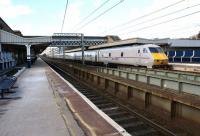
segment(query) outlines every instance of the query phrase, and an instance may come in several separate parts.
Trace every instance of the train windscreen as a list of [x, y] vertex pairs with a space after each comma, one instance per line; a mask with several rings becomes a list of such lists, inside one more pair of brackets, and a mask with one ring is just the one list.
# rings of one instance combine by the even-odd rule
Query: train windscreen
[[157, 47], [149, 47], [150, 52], [153, 53], [163, 53], [165, 52], [161, 49], [163, 48]]

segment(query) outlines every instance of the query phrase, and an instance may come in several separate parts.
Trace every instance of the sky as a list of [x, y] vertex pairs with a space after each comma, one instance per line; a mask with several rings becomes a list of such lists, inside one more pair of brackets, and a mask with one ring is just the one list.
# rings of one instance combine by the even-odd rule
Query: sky
[[[65, 20], [64, 27], [62, 31], [64, 33], [81, 33], [92, 36], [95, 35], [103, 36], [108, 35], [118, 35], [122, 39], [139, 37], [144, 38], [186, 38], [198, 33], [200, 30], [200, 0], [69, 0]], [[67, 0], [0, 0], [0, 15], [3, 19], [12, 29], [21, 31], [23, 35], [51, 35], [54, 33], [60, 33], [66, 4]], [[86, 18], [89, 14], [105, 2], [107, 3], [103, 7], [98, 10], [88, 18]], [[119, 2], [121, 3], [98, 18], [98, 16]], [[159, 10], [170, 5], [173, 4], [175, 5], [161, 10]]]

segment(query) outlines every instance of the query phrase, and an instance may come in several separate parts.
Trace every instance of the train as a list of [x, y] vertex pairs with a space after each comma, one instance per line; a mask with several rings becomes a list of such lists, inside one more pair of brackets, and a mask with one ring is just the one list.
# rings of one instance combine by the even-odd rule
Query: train
[[[168, 67], [168, 58], [165, 54], [163, 50], [160, 46], [152, 44], [146, 44], [142, 45], [136, 45], [117, 47], [100, 48], [94, 49], [89, 49], [84, 51], [84, 58], [86, 62], [98, 63], [102, 63], [106, 65], [108, 64], [127, 65], [136, 66], [140, 66], [150, 68], [164, 67]], [[64, 57], [65, 59], [81, 61], [82, 59], [82, 53], [81, 49], [79, 50], [73, 51], [69, 51], [65, 52]]]

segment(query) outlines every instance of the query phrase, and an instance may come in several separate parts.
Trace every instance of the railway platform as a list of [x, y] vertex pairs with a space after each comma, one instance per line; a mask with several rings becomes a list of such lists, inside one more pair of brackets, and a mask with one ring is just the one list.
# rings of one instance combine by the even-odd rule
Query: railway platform
[[170, 63], [170, 65], [172, 65], [174, 70], [184, 71], [197, 72], [199, 73], [200, 71], [200, 64], [196, 63]]
[[91, 107], [89, 103], [84, 100], [78, 93], [74, 91], [74, 88], [65, 82], [44, 62], [40, 58], [31, 69], [27, 69], [18, 79], [15, 90], [16, 93], [11, 94], [8, 98], [4, 99], [0, 99], [0, 135], [3, 136], [45, 136], [64, 136], [77, 135], [81, 136], [88, 135], [121, 135], [119, 131], [124, 131], [113, 125], [111, 121], [104, 119], [95, 109]]

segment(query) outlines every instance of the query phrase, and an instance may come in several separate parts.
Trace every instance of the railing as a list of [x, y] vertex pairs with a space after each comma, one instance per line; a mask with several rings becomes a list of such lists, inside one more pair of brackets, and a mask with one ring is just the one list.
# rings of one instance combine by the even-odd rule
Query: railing
[[109, 68], [99, 67], [97, 71], [100, 72], [101, 72], [115, 76], [127, 79], [132, 80], [143, 82], [149, 84], [158, 86], [164, 89], [171, 89], [177, 92], [183, 92], [192, 94], [196, 95], [200, 95], [200, 75], [192, 74], [177, 72], [178, 73], [167, 71], [154, 70], [146, 69], [139, 69], [135, 68], [130, 69], [126, 68], [125, 70], [119, 69], [113, 69]]
[[119, 69], [133, 72], [138, 72], [148, 74], [160, 76], [164, 76], [166, 77], [180, 79], [185, 80], [189, 80], [197, 82], [200, 82], [200, 74], [194, 73], [185, 72], [175, 71], [162, 70], [156, 69], [150, 69], [142, 68], [130, 67], [132, 68], [128, 67], [119, 67]]
[[195, 63], [199, 63], [200, 61], [200, 50], [184, 50], [180, 51], [170, 50], [172, 51], [167, 51], [166, 53], [168, 56], [170, 62], [188, 62], [186, 63], [190, 62]]

